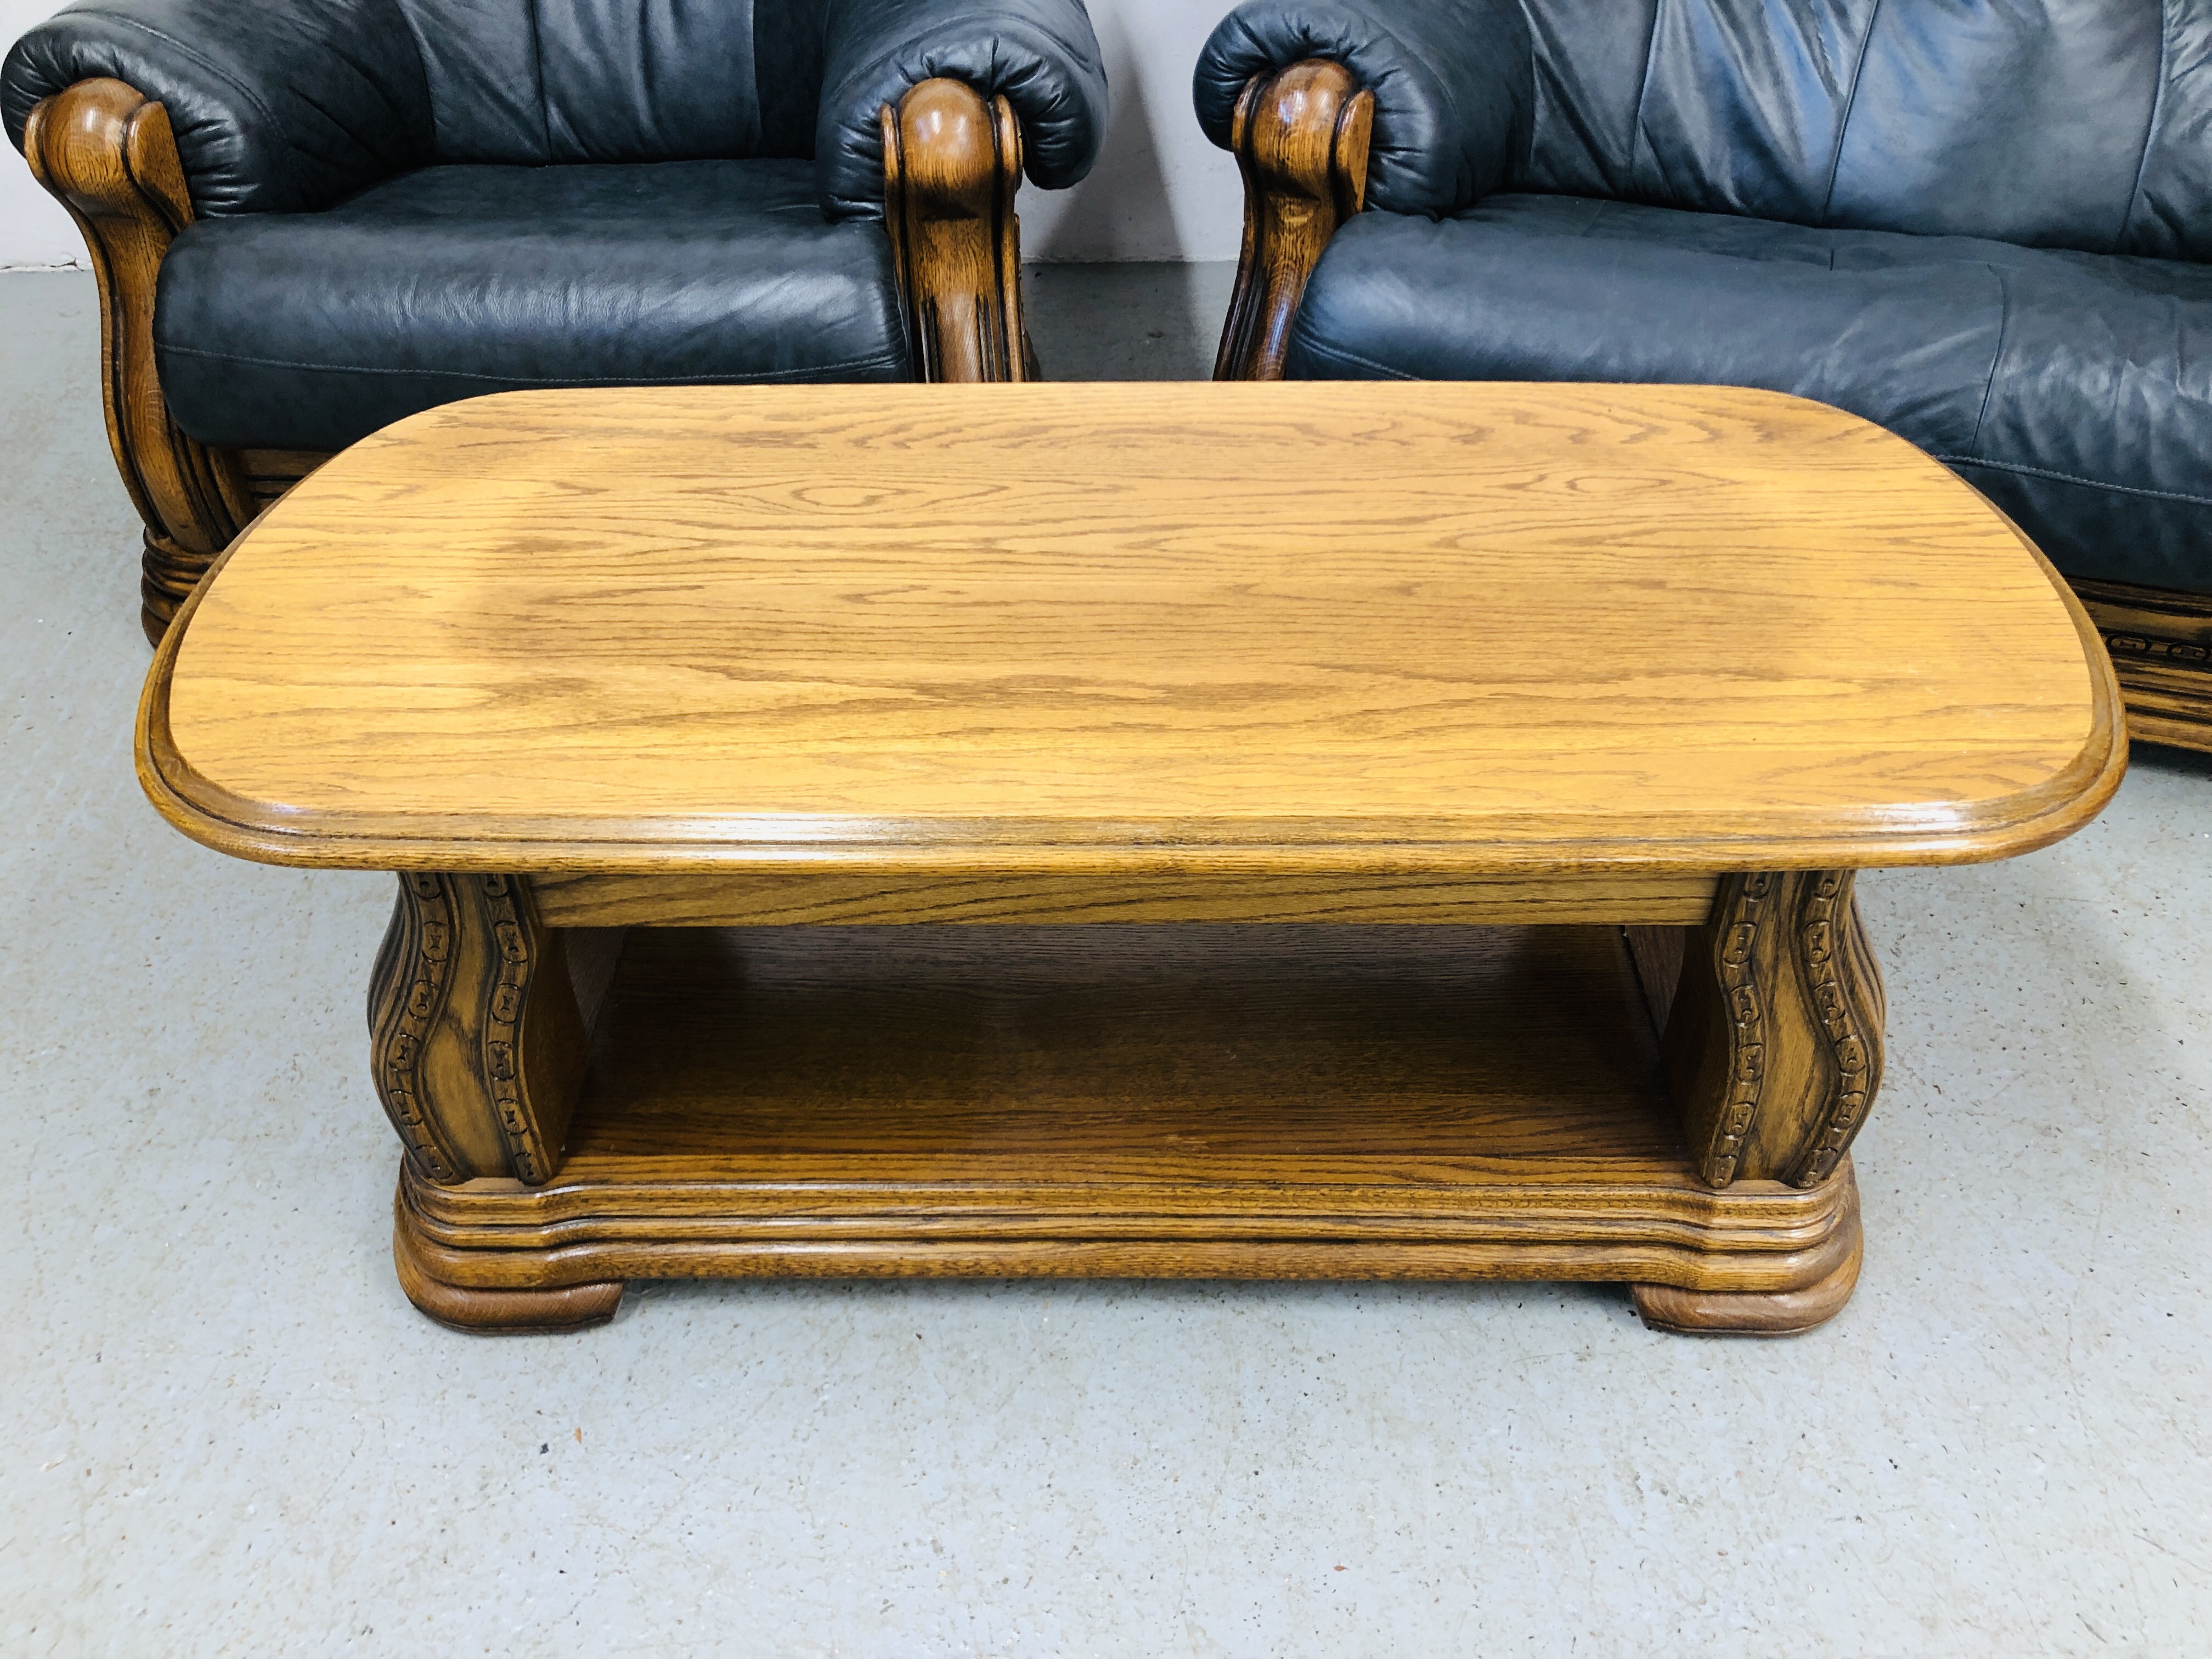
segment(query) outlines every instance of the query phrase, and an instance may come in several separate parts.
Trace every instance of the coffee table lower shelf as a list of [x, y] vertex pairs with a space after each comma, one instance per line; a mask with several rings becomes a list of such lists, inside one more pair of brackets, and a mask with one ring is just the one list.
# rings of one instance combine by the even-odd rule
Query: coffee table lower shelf
[[1850, 1297], [1861, 1256], [1856, 1192], [1849, 1161], [1814, 1189], [1747, 1181], [1716, 1192], [1692, 1171], [1661, 1072], [1656, 1040], [1618, 927], [1170, 927], [633, 929], [594, 1036], [591, 1077], [555, 1178], [536, 1188], [504, 1178], [440, 1186], [402, 1169], [394, 1250], [407, 1294], [431, 1316], [469, 1329], [565, 1329], [611, 1318], [629, 1279], [812, 1274], [1626, 1280], [1647, 1323], [1670, 1329], [1787, 1334], [1825, 1321]]

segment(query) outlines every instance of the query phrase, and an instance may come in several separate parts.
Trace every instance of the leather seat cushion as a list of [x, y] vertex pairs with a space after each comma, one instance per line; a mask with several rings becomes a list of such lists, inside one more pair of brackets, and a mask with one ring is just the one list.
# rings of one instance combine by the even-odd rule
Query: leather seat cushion
[[2011, 514], [2067, 574], [2212, 592], [2212, 267], [1957, 238], [1823, 228], [1568, 197], [1499, 195], [1443, 221], [1370, 212], [1338, 234], [1311, 279], [1292, 335], [1292, 375], [1729, 384], [1788, 392], [1842, 407], [1895, 430], [1960, 473]]
[[757, 161], [532, 167], [479, 165], [428, 167], [379, 185], [324, 212], [204, 220], [178, 237], [161, 270], [155, 328], [160, 378], [174, 420], [190, 435], [219, 446], [335, 450], [409, 414], [466, 397], [522, 387], [907, 379], [908, 365], [889, 242], [878, 222], [826, 222], [816, 202], [811, 162]]

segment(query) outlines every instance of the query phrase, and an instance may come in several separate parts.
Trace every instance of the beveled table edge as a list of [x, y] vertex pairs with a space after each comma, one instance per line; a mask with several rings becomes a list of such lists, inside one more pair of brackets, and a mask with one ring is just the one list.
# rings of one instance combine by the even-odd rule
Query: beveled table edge
[[1960, 479], [2003, 523], [2045, 574], [2075, 625], [2092, 692], [2091, 731], [2071, 763], [2039, 785], [1962, 807], [1938, 801], [1900, 808], [1806, 809], [1761, 830], [1605, 836], [1577, 832], [1570, 817], [1513, 838], [1387, 839], [1343, 833], [1287, 839], [1285, 830], [1321, 826], [1255, 820], [1243, 840], [1179, 836], [1170, 826], [1130, 825], [1113, 842], [1077, 841], [1035, 823], [970, 819], [961, 834], [881, 820], [845, 840], [730, 833], [739, 817], [593, 818], [590, 833], [550, 817], [519, 832], [502, 818], [313, 811], [245, 799], [203, 776], [178, 750], [169, 726], [170, 685], [177, 659], [204, 597], [261, 522], [258, 518], [216, 559], [164, 633], [139, 701], [134, 749], [139, 783], [161, 815], [186, 836], [220, 853], [264, 864], [312, 868], [512, 873], [620, 872], [801, 873], [841, 867], [1016, 877], [1047, 873], [1322, 876], [1405, 872], [1480, 877], [1630, 869], [1710, 872], [1763, 869], [1867, 868], [1987, 862], [2032, 852], [2077, 831], [2109, 803], [2127, 769], [2128, 743], [2117, 675], [2094, 624], [2070, 586], [2008, 515]]

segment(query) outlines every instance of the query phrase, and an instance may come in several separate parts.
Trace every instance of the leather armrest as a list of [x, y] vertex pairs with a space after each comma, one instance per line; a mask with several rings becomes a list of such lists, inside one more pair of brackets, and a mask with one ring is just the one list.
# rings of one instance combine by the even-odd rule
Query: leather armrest
[[910, 86], [940, 76], [968, 82], [986, 98], [1005, 94], [1019, 119], [1027, 175], [1041, 188], [1072, 186], [1089, 172], [1103, 137], [1109, 106], [1101, 52], [1080, 0], [830, 0], [825, 33], [825, 70], [816, 137], [817, 192], [824, 213], [832, 219], [882, 216], [884, 198], [880, 109], [898, 103]]
[[419, 51], [394, 0], [80, 0], [19, 39], [0, 68], [0, 114], [18, 149], [32, 106], [80, 81], [102, 76], [119, 80], [167, 107], [195, 212], [202, 216], [312, 210], [417, 163], [428, 151], [432, 127], [428, 88]]
[[1434, 215], [1456, 211], [1502, 185], [1528, 139], [1533, 58], [1525, 19], [1516, 0], [1247, 0], [1218, 26], [1203, 49], [1194, 78], [1194, 96], [1200, 125], [1213, 143], [1228, 149], [1236, 101], [1251, 78], [1311, 58], [1330, 59], [1346, 67], [1376, 99], [1367, 181], [1369, 204], [1390, 212]]

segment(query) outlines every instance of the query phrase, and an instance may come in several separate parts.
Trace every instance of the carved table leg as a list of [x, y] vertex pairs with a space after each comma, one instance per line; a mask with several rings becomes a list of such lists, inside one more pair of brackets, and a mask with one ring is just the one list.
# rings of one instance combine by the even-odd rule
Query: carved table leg
[[[1740, 1179], [1784, 1182], [1802, 1188], [1851, 1177], [1844, 1157], [1881, 1085], [1885, 1001], [1881, 975], [1856, 902], [1854, 871], [1734, 874], [1723, 881], [1710, 921], [1687, 932], [1672, 998], [1654, 997], [1664, 1019], [1663, 1049], [1691, 1155], [1704, 1179], [1717, 1188]], [[1758, 1296], [1692, 1293], [1652, 1285], [1636, 1286], [1637, 1304], [1649, 1322], [1664, 1328], [1776, 1334], [1810, 1328], [1841, 1308], [1856, 1279], [1859, 1253], [1855, 1194], [1850, 1200], [1850, 1256], [1819, 1282], [1792, 1291]], [[1664, 941], [1632, 938], [1649, 989], [1663, 971]]]
[[1255, 76], [1241, 94], [1234, 116], [1231, 142], [1244, 181], [1246, 200], [1242, 252], [1213, 376], [1216, 380], [1276, 380], [1283, 378], [1290, 335], [1308, 279], [1338, 228], [1364, 207], [1374, 99], [1341, 64], [1315, 58], [1293, 64], [1270, 76]]
[[[542, 926], [526, 880], [507, 876], [413, 873], [400, 876], [398, 901], [373, 975], [369, 1006], [374, 1082], [417, 1177], [443, 1185], [502, 1176], [539, 1186], [556, 1173], [567, 1127], [583, 1081], [588, 1047], [562, 933]], [[446, 1322], [473, 1328], [564, 1328], [613, 1314], [621, 1284], [551, 1288], [476, 1288], [439, 1274], [427, 1242], [411, 1236], [410, 1212], [400, 1208], [394, 1250], [403, 1285], [419, 1308]]]
[[916, 379], [927, 382], [1024, 381], [1038, 378], [1023, 319], [1018, 222], [1013, 209], [1023, 163], [1018, 123], [1004, 95], [988, 100], [963, 82], [939, 76], [915, 85], [895, 109], [887, 104], [880, 110], [886, 190], [886, 229], [891, 240]]
[[173, 425], [158, 382], [152, 335], [157, 275], [171, 241], [194, 217], [167, 110], [119, 80], [90, 78], [35, 105], [24, 133], [24, 152], [36, 179], [70, 212], [84, 237], [98, 283], [101, 313], [104, 406], [114, 459], [145, 527], [141, 616], [147, 635], [155, 643], [208, 566], [258, 510], [243, 469], [232, 453], [203, 446]]

